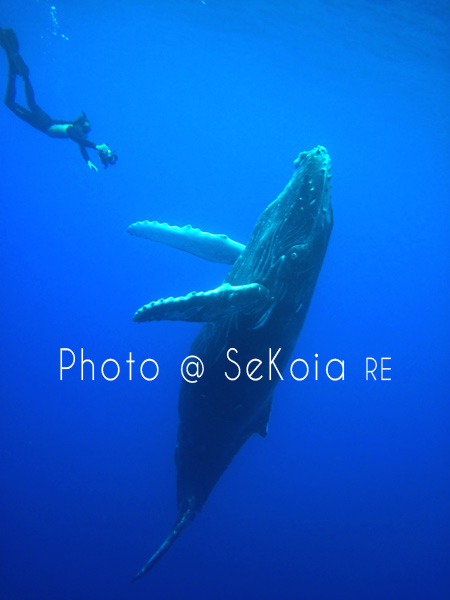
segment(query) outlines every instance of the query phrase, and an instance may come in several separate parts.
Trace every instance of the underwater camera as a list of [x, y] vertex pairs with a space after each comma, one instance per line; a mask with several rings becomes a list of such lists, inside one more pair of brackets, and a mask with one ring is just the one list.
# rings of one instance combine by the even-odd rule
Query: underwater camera
[[111, 150], [104, 144], [98, 148], [98, 154], [101, 161], [105, 169], [110, 165], [114, 165], [117, 161], [118, 158], [116, 152]]

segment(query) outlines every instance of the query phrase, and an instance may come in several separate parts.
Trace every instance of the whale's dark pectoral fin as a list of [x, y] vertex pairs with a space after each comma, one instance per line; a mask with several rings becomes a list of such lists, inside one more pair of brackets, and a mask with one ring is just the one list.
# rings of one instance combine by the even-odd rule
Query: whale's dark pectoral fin
[[183, 227], [173, 226], [155, 221], [142, 221], [130, 225], [127, 230], [130, 234], [145, 238], [154, 241], [166, 244], [190, 253], [210, 261], [228, 264], [233, 264], [243, 251], [245, 246], [232, 240], [225, 235], [221, 234], [212, 234], [196, 229], [189, 225]]
[[261, 437], [266, 438], [268, 430], [268, 425], [272, 408], [273, 394], [268, 400], [261, 413], [256, 425], [255, 432], [259, 434]]
[[183, 530], [190, 522], [192, 519], [191, 510], [189, 507], [178, 519], [174, 527], [168, 536], [158, 549], [130, 582], [133, 583], [148, 573], [171, 547]]
[[250, 312], [254, 307], [259, 307], [269, 300], [270, 294], [268, 289], [259, 283], [246, 284], [248, 285], [235, 286], [224, 284], [217, 288], [206, 292], [193, 292], [183, 297], [162, 299], [148, 304], [139, 309], [134, 315], [133, 320], [139, 322], [158, 320], [177, 320], [195, 322], [211, 322], [222, 316], [237, 312]]

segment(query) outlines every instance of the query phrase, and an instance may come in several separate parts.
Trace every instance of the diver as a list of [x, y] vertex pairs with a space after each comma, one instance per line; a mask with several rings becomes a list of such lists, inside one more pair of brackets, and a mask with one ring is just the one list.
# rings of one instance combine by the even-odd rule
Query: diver
[[[19, 53], [19, 46], [17, 38], [13, 30], [0, 28], [0, 44], [4, 49], [7, 55], [9, 66], [9, 76], [7, 89], [5, 97], [5, 105], [20, 118], [35, 128], [54, 138], [68, 138], [77, 143], [80, 149], [82, 156], [91, 170], [98, 171], [97, 167], [90, 161], [87, 148], [96, 150], [105, 169], [109, 165], [114, 165], [117, 160], [117, 154], [109, 149], [106, 144], [97, 145], [86, 138], [91, 129], [89, 121], [84, 112], [73, 121], [53, 119], [38, 106], [34, 97], [34, 93], [29, 76], [29, 69]], [[24, 82], [26, 99], [29, 110], [16, 103], [16, 76], [21, 76]]]

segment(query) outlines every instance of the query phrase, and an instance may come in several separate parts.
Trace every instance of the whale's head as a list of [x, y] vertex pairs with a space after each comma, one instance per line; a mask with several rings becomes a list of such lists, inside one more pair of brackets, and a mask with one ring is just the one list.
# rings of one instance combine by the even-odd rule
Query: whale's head
[[311, 151], [301, 153], [295, 161], [296, 172], [284, 192], [278, 199], [281, 213], [284, 213], [284, 221], [279, 233], [280, 242], [284, 251], [288, 251], [290, 244], [294, 241], [301, 245], [310, 244], [317, 237], [321, 238], [324, 232], [330, 234], [333, 219], [331, 204], [331, 161], [325, 147], [319, 146]]
[[290, 181], [284, 190], [266, 209], [259, 219], [249, 243], [240, 260], [232, 271], [230, 280], [246, 271], [246, 277], [250, 281], [260, 283], [267, 287], [274, 299], [289, 298], [292, 302], [300, 304], [305, 291], [310, 285], [314, 286], [325, 254], [333, 223], [333, 214], [331, 204], [331, 161], [325, 147], [319, 146], [308, 152], [302, 152], [294, 162], [296, 169]]
[[331, 162], [325, 147], [319, 146], [308, 152], [302, 152], [294, 162], [296, 171], [285, 189], [264, 213], [267, 238], [271, 240], [272, 248], [272, 263], [278, 261], [280, 257], [288, 255], [296, 246], [303, 250], [303, 254], [313, 250], [317, 242], [323, 243], [323, 237], [328, 237], [332, 226], [332, 213], [330, 196], [331, 182]]

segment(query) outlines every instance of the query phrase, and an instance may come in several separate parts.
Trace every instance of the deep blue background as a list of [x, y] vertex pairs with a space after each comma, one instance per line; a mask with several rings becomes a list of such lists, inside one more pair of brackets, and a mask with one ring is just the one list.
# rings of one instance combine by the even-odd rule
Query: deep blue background
[[[93, 2], [58, 0], [54, 23], [50, 1], [8, 0], [2, 3], [0, 25], [16, 29], [40, 105], [55, 118], [73, 119], [84, 109], [93, 124], [92, 139], [117, 149], [119, 162], [107, 171], [89, 172], [72, 142], [48, 139], [0, 106], [1, 405], [0, 424], [1, 473], [0, 600], [247, 599], [440, 599], [449, 598], [449, 313], [450, 149], [449, 10], [445, 2], [326, 2], [191, 0]], [[173, 454], [176, 438], [179, 367], [199, 326], [182, 323], [133, 324], [134, 310], [152, 299], [217, 287], [227, 269], [126, 234], [129, 223], [148, 218], [227, 234], [245, 244], [260, 213], [288, 182], [297, 153], [325, 144], [333, 160], [335, 229], [295, 357], [346, 360], [345, 382], [285, 380], [278, 385], [267, 439], [252, 437], [220, 481], [201, 514], [150, 576], [130, 588], [128, 582], [169, 531], [176, 514]], [[82, 348], [97, 365], [96, 381], [81, 381], [78, 368], [59, 381], [59, 347]], [[162, 369], [156, 382], [128, 381], [125, 360], [131, 350], [137, 362], [153, 356]], [[364, 357], [392, 356], [392, 382], [364, 381]], [[119, 379], [108, 384], [98, 374], [102, 361], [112, 356], [125, 367]], [[0, 53], [0, 77], [6, 88], [7, 60]]]

